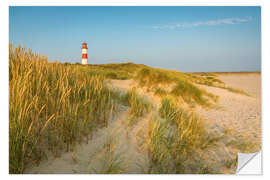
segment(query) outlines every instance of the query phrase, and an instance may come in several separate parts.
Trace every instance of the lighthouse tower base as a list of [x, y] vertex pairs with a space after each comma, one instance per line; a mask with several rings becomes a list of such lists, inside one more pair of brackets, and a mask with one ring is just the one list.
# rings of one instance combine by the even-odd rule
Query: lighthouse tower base
[[87, 59], [82, 59], [82, 64], [87, 64]]

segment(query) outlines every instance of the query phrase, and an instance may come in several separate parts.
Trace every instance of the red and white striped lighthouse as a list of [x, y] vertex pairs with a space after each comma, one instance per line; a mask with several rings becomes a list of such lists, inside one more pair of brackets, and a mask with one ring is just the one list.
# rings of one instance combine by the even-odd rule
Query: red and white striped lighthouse
[[87, 45], [87, 43], [85, 42], [82, 43], [82, 49], [81, 47], [82, 51], [82, 64], [87, 64], [87, 58], [88, 60], [87, 52], [87, 48], [88, 50]]

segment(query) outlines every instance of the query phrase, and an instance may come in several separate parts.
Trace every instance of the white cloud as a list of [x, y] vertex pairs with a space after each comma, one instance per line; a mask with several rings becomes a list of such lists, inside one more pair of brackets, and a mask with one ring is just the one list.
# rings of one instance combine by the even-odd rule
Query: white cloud
[[188, 28], [202, 26], [210, 26], [225, 25], [227, 24], [228, 25], [243, 23], [247, 22], [251, 20], [250, 16], [249, 18], [229, 18], [216, 20], [202, 21], [195, 22], [191, 23], [178, 23], [169, 25], [153, 26], [151, 27], [154, 29], [170, 29], [172, 30], [178, 28]]

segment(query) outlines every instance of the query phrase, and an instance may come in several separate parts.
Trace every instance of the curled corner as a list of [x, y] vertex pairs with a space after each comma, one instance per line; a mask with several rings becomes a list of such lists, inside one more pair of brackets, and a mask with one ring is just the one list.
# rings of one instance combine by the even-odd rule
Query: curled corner
[[258, 175], [262, 174], [261, 157], [261, 151], [258, 151], [260, 152], [246, 154], [244, 153], [238, 153], [238, 161], [236, 174], [243, 174], [247, 175], [251, 174]]

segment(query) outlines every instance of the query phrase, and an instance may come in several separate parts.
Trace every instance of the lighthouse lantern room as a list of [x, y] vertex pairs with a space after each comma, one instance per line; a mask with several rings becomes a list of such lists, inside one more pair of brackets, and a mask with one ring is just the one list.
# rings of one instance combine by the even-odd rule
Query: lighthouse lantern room
[[88, 50], [87, 45], [87, 43], [85, 42], [82, 43], [82, 49], [81, 47], [82, 51], [82, 64], [87, 64], [87, 58], [88, 60], [87, 52], [87, 48]]

